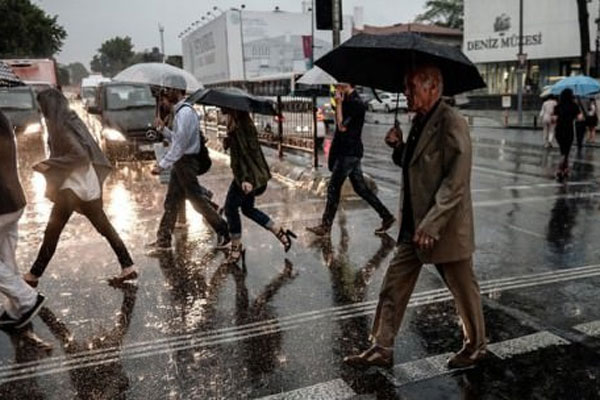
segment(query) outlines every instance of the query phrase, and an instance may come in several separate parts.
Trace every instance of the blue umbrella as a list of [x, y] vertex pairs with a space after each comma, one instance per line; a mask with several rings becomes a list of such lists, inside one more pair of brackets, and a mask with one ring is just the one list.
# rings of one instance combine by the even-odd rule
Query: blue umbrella
[[569, 88], [573, 90], [575, 96], [584, 97], [592, 95], [600, 92], [600, 84], [597, 80], [587, 76], [582, 75], [578, 76], [573, 76], [563, 79], [555, 84], [551, 88], [550, 93], [554, 95], [559, 95], [565, 89]]

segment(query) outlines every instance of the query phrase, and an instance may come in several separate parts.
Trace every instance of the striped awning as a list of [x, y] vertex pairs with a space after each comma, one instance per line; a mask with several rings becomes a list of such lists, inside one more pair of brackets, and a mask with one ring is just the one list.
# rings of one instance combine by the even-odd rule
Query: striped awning
[[0, 87], [5, 87], [20, 86], [24, 85], [23, 81], [18, 77], [6, 63], [0, 61]]

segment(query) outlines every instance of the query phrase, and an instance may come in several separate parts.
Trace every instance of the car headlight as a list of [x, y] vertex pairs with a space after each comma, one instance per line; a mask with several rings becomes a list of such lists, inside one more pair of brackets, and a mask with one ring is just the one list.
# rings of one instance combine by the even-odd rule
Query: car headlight
[[102, 132], [103, 136], [108, 140], [113, 141], [124, 141], [127, 139], [126, 138], [122, 133], [117, 130], [110, 128], [104, 128]]
[[26, 130], [25, 128], [24, 134], [27, 135], [31, 134], [38, 133], [42, 132], [42, 124], [38, 122], [39, 123], [34, 123], [27, 125]]

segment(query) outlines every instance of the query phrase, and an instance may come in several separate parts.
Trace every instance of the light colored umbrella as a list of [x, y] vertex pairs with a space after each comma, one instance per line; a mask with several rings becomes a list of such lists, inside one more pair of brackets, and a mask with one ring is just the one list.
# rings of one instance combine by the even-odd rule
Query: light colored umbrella
[[335, 78], [320, 68], [315, 66], [304, 74], [297, 82], [298, 84], [309, 85], [328, 85], [337, 84], [338, 82]]
[[112, 79], [115, 81], [146, 84], [163, 87], [185, 90], [190, 93], [198, 90], [204, 88], [193, 75], [188, 72], [174, 66], [164, 63], [141, 63], [130, 66], [119, 73]]
[[553, 85], [550, 92], [555, 95], [560, 95], [564, 89], [571, 88], [575, 96], [582, 97], [587, 97], [595, 94], [600, 93], [600, 83], [596, 79], [583, 75], [578, 76], [573, 76], [565, 78]]

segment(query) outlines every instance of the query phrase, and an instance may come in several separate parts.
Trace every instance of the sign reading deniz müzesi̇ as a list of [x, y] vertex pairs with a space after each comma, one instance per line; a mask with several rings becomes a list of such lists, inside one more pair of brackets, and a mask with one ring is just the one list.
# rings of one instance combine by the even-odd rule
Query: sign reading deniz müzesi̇
[[[519, 49], [519, 0], [465, 0], [465, 22], [463, 50], [472, 61], [478, 63], [512, 61], [516, 62]], [[579, 57], [579, 27], [576, 1], [554, 0], [523, 0], [523, 50], [529, 60], [574, 57]], [[598, 15], [598, 2], [587, 3], [590, 15]], [[590, 35], [595, 38], [596, 32], [595, 24], [590, 24]]]

